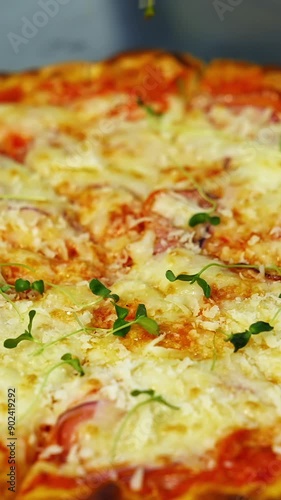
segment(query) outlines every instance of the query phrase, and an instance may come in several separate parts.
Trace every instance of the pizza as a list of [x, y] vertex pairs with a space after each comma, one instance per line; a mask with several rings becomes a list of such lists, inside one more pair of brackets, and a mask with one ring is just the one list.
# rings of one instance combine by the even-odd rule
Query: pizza
[[216, 60], [208, 64], [187, 55], [154, 50], [123, 54], [103, 62], [74, 62], [0, 77], [0, 317], [1, 331], [0, 482], [1, 498], [25, 500], [184, 500], [274, 500], [281, 498], [281, 138], [281, 69], [228, 60]]

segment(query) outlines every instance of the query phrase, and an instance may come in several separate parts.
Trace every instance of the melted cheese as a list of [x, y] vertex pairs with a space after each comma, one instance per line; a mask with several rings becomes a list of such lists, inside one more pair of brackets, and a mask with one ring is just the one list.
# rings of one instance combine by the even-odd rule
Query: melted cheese
[[[46, 349], [42, 354], [35, 354], [40, 345], [25, 341], [13, 350], [8, 350], [1, 346], [1, 370], [8, 384], [17, 386], [18, 394], [25, 394], [19, 408], [19, 430], [26, 432], [39, 423], [54, 424], [58, 415], [76, 401], [86, 399], [92, 383], [98, 381], [100, 389], [96, 397], [112, 401], [120, 413], [115, 422], [98, 428], [90, 422], [81, 431], [84, 441], [79, 446], [79, 451], [69, 457], [66, 469], [74, 470], [81, 460], [86, 468], [108, 465], [113, 438], [125, 413], [134, 407], [136, 400], [130, 396], [130, 390], [152, 388], [173, 404], [179, 406], [179, 410], [173, 410], [151, 403], [132, 416], [118, 445], [117, 463], [144, 464], [161, 463], [161, 456], [167, 455], [192, 465], [196, 457], [215, 445], [216, 441], [231, 428], [257, 426], [274, 425], [281, 416], [280, 392], [279, 385], [281, 378], [278, 353], [281, 345], [281, 317], [275, 319], [274, 332], [262, 334], [251, 339], [246, 351], [233, 354], [231, 345], [224, 342], [224, 333], [216, 333], [218, 360], [212, 370], [214, 332], [236, 332], [245, 330], [251, 323], [261, 320], [270, 322], [278, 307], [278, 285], [250, 278], [245, 281], [228, 270], [210, 269], [205, 277], [211, 285], [224, 288], [226, 296], [223, 300], [213, 298], [209, 305], [198, 286], [180, 282], [169, 283], [162, 272], [169, 267], [176, 273], [182, 271], [194, 273], [209, 261], [183, 249], [152, 258], [144, 264], [136, 265], [126, 277], [117, 281], [111, 289], [122, 297], [122, 303], [142, 302], [147, 304], [149, 315], [157, 320], [161, 328], [169, 324], [177, 330], [177, 324], [192, 323], [193, 329], [187, 335], [181, 329], [180, 336], [188, 335], [198, 346], [193, 350], [191, 346], [183, 356], [172, 347], [163, 350], [149, 338], [145, 338], [150, 349], [142, 350], [143, 342], [133, 335], [134, 345], [125, 346], [118, 338], [101, 331], [81, 331], [81, 323], [86, 326], [95, 325], [95, 308], [91, 313], [93, 297], [86, 282], [82, 282], [74, 288], [50, 289], [36, 304], [29, 300], [18, 301], [17, 306], [21, 317], [17, 315], [9, 303], [1, 299], [1, 317], [4, 325], [6, 338], [20, 334], [26, 327], [28, 310], [34, 307], [37, 312], [34, 322], [33, 335], [36, 340], [44, 343], [55, 342], [59, 337], [67, 336]], [[42, 389], [43, 378], [65, 352], [72, 352], [82, 360], [86, 375], [80, 378], [69, 366], [59, 367], [50, 375]], [[246, 299], [227, 297], [235, 285], [257, 290]], [[200, 356], [200, 341], [209, 349], [209, 354]], [[95, 452], [88, 451], [93, 439], [95, 440]], [[4, 400], [6, 383], [2, 382], [1, 391]], [[193, 331], [201, 331], [202, 340], [194, 335]], [[1, 415], [3, 427], [6, 423], [4, 410]], [[164, 442], [160, 436], [168, 434]]]
[[[0, 434], [6, 436], [7, 414], [7, 387], [17, 388], [18, 431], [23, 449], [30, 447], [40, 453], [40, 467], [60, 456], [63, 446], [44, 438], [42, 428], [54, 428], [61, 415], [70, 408], [91, 401], [99, 402], [95, 415], [74, 429], [67, 460], [58, 464], [60, 475], [84, 477], [96, 469], [132, 466], [137, 467], [129, 485], [133, 492], [141, 491], [145, 467], [160, 466], [168, 462], [179, 462], [197, 470], [214, 466], [215, 457], [209, 457], [220, 439], [240, 428], [276, 429], [275, 449], [281, 449], [277, 430], [281, 420], [280, 385], [281, 380], [280, 357], [281, 339], [280, 284], [265, 277], [264, 266], [281, 265], [280, 228], [281, 153], [276, 145], [280, 125], [274, 125], [274, 141], [257, 141], [257, 135], [271, 120], [271, 110], [258, 111], [249, 107], [238, 116], [223, 107], [213, 108], [208, 115], [199, 109], [186, 109], [182, 99], [170, 98], [167, 112], [161, 117], [148, 117], [141, 108], [133, 115], [123, 113], [124, 95], [104, 96], [77, 103], [69, 110], [49, 106], [0, 106], [0, 139], [15, 131], [32, 136], [32, 141], [24, 165], [18, 165], [2, 155], [0, 166], [0, 252], [2, 263], [13, 262], [36, 267], [35, 271], [15, 265], [1, 268], [1, 286], [7, 282], [13, 285], [16, 278], [45, 279], [47, 286], [43, 297], [32, 292], [19, 295], [12, 289], [0, 296], [0, 323], [2, 334], [0, 346]], [[111, 300], [100, 300], [91, 293], [88, 283], [94, 277], [100, 278], [120, 299], [119, 305], [128, 308], [133, 318], [138, 304], [145, 304], [148, 314], [159, 324], [159, 337], [154, 337], [136, 324], [124, 338], [112, 335], [111, 328], [117, 316]], [[184, 196], [184, 190], [194, 190], [197, 184], [214, 200], [221, 224], [205, 228], [201, 240], [188, 223], [191, 216], [204, 210], [199, 197]], [[207, 299], [198, 283], [166, 280], [165, 272], [195, 274], [208, 264], [220, 262], [249, 262], [260, 265], [260, 272], [209, 267], [202, 276], [212, 288], [212, 296]], [[246, 347], [234, 354], [228, 335], [244, 331], [257, 321], [269, 322], [275, 329], [252, 337]], [[23, 341], [14, 349], [6, 349], [2, 342], [7, 338], [15, 338], [26, 330], [30, 310], [36, 310], [32, 331], [35, 342]], [[152, 389], [176, 409], [154, 402], [135, 408], [146, 396], [133, 397], [130, 392]], [[78, 357], [85, 372], [83, 378], [70, 366], [60, 362], [66, 352]], [[32, 496], [22, 494], [22, 499], [29, 500]], [[20, 464], [27, 467], [24, 455]]]

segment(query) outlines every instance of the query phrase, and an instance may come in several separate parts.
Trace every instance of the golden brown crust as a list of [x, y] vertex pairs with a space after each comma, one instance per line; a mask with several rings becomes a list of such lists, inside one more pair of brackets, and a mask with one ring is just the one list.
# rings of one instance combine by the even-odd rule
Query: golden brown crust
[[[167, 53], [161, 50], [147, 50], [145, 51], [125, 52], [102, 62], [72, 62], [53, 64], [40, 69], [32, 69], [24, 72], [0, 75], [0, 101], [7, 102], [20, 102], [34, 104], [50, 103], [68, 105], [77, 99], [93, 97], [105, 89], [97, 88], [96, 83], [104, 81], [113, 92], [131, 91], [136, 87], [139, 92], [145, 81], [155, 78], [162, 91], [177, 92], [175, 83], [180, 78], [185, 84], [186, 97], [205, 95], [210, 97], [213, 101], [232, 106], [239, 106], [252, 105], [256, 107], [270, 107], [277, 111], [281, 110], [281, 69], [273, 66], [264, 67], [254, 64], [244, 62], [228, 60], [214, 60], [208, 65], [188, 54]], [[80, 89], [73, 90], [73, 84], [80, 84]], [[59, 87], [64, 81], [64, 89]], [[155, 69], [160, 72], [155, 74]], [[86, 89], [81, 88], [86, 85]]]
[[[79, 62], [61, 63], [47, 66], [43, 68], [9, 75], [0, 76], [0, 102], [20, 102], [34, 104], [52, 103], [66, 105], [70, 104], [73, 100], [85, 97], [93, 97], [98, 93], [107, 91], [112, 92], [133, 92], [137, 95], [142, 93], [143, 88], [151, 94], [152, 100], [158, 94], [169, 92], [178, 92], [177, 81], [180, 77], [184, 81], [188, 95], [194, 92], [194, 85], [197, 81], [203, 67], [203, 63], [189, 55], [173, 55], [161, 50], [154, 50], [150, 51], [127, 52], [102, 62]], [[152, 92], [157, 86], [157, 93]]]
[[229, 60], [213, 60], [207, 67], [200, 85], [200, 92], [210, 95], [213, 99], [226, 105], [239, 106], [252, 105], [258, 107], [271, 107], [277, 111], [281, 111], [281, 72], [280, 68], [269, 66], [268, 67], [245, 62]]

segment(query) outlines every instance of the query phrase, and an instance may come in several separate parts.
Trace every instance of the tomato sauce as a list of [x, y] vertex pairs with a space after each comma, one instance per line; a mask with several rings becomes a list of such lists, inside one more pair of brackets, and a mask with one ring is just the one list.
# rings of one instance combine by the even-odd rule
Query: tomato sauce
[[117, 73], [115, 68], [112, 71], [112, 76], [107, 73], [96, 80], [77, 81], [53, 80], [49, 80], [44, 82], [40, 85], [40, 89], [47, 92], [50, 96], [48, 101], [56, 105], [69, 105], [79, 99], [84, 99], [99, 96], [107, 95], [111, 93], [122, 93], [129, 94], [130, 100], [130, 105], [134, 104], [137, 109], [137, 97], [140, 97], [146, 104], [155, 103], [162, 105], [156, 110], [164, 112], [168, 108], [168, 103], [167, 99], [170, 94], [176, 94], [179, 92], [178, 83], [178, 78], [185, 79], [188, 75], [186, 70], [170, 79], [165, 79], [160, 70], [154, 67], [142, 67], [137, 73], [136, 70]]
[[[138, 492], [139, 498], [149, 498], [155, 495], [162, 500], [172, 500], [199, 486], [206, 486], [214, 490], [227, 487], [239, 492], [243, 486], [252, 486], [252, 491], [259, 491], [275, 481], [281, 477], [281, 456], [274, 453], [266, 435], [256, 430], [242, 430], [234, 432], [221, 441], [212, 455], [216, 460], [216, 466], [212, 469], [200, 471], [188, 468], [183, 464], [175, 463], [158, 468], [144, 468], [144, 475], [141, 488]], [[44, 482], [52, 488], [65, 489], [75, 488], [78, 484], [86, 485], [94, 491], [100, 486], [108, 481], [110, 477], [110, 470], [96, 471], [86, 477], [73, 479], [57, 475], [39, 474], [29, 486], [29, 492]], [[123, 468], [114, 470], [118, 477], [116, 483], [129, 491], [132, 478], [135, 472], [135, 468]]]
[[73, 478], [60, 475], [54, 475], [47, 472], [42, 472], [35, 476], [35, 478], [20, 492], [23, 494], [27, 494], [30, 492], [32, 492], [38, 488], [43, 485], [50, 490], [62, 489], [65, 490], [72, 490], [76, 488], [79, 483], [79, 478]]
[[24, 163], [27, 154], [30, 146], [32, 142], [32, 138], [27, 136], [22, 135], [17, 133], [9, 133], [0, 143], [0, 153], [9, 157], [20, 163]]
[[2, 89], [0, 91], [0, 103], [8, 103], [19, 102], [23, 99], [24, 95], [24, 94], [23, 90], [19, 87], [15, 86], [10, 88]]
[[243, 70], [241, 70], [242, 76], [233, 76], [233, 78], [227, 79], [211, 78], [202, 83], [202, 88], [213, 96], [215, 100], [225, 105], [234, 106], [253, 106], [259, 108], [271, 107], [276, 111], [281, 111], [281, 94], [279, 90], [268, 85], [264, 80], [264, 76], [260, 74], [257, 75], [245, 72], [243, 76]]

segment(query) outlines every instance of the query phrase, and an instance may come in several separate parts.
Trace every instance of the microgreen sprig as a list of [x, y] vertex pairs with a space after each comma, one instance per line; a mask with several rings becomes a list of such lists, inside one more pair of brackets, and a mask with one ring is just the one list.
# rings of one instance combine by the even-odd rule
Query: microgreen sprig
[[24, 332], [24, 333], [20, 335], [16, 338], [10, 338], [5, 340], [4, 343], [4, 347], [8, 349], [12, 349], [17, 347], [19, 343], [26, 340], [27, 341], [35, 342], [36, 343], [41, 343], [33, 337], [32, 332], [32, 327], [34, 318], [36, 314], [36, 310], [32, 310], [30, 311], [29, 312], [29, 322], [27, 328]]
[[138, 96], [137, 99], [137, 105], [142, 108], [146, 111], [148, 115], [155, 117], [160, 117], [164, 114], [163, 113], [154, 109], [149, 105], [148, 105], [144, 102], [140, 96]]
[[38, 400], [38, 397], [42, 392], [44, 388], [47, 383], [49, 377], [53, 371], [62, 366], [67, 365], [71, 366], [81, 377], [85, 375], [85, 373], [80, 362], [79, 358], [74, 356], [70, 353], [66, 353], [60, 357], [61, 361], [50, 368], [46, 373], [41, 384], [36, 392], [36, 397], [28, 408], [24, 413], [24, 414], [20, 416], [20, 420], [27, 416]]
[[60, 342], [65, 339], [83, 332], [87, 333], [96, 330], [96, 328], [90, 327], [85, 327], [78, 329], [62, 336], [52, 341], [42, 344], [40, 348], [31, 354], [33, 355], [31, 356], [37, 356], [41, 354], [47, 349], [52, 346]]
[[150, 18], [154, 16], [155, 14], [155, 0], [147, 0], [147, 4], [144, 15], [145, 15], [145, 18]]
[[25, 264], [17, 263], [0, 263], [0, 268], [3, 267], [20, 267], [28, 270], [34, 273], [35, 273], [35, 269]]
[[139, 304], [136, 312], [135, 319], [129, 322], [124, 319], [128, 316], [129, 312], [128, 308], [123, 308], [115, 304], [115, 308], [117, 317], [113, 325], [112, 334], [124, 338], [130, 330], [132, 325], [137, 324], [141, 326], [149, 333], [156, 336], [159, 334], [159, 327], [156, 321], [148, 317], [147, 314], [146, 308], [144, 304]]
[[211, 205], [211, 209], [206, 212], [200, 212], [192, 216], [189, 220], [189, 226], [194, 227], [200, 224], [208, 223], [214, 226], [220, 225], [221, 220], [219, 216], [215, 214], [217, 207], [217, 202], [207, 195], [199, 184], [193, 179], [193, 183], [200, 196]]
[[200, 277], [200, 272], [196, 274], [190, 275], [184, 274], [180, 274], [177, 276], [173, 275], [175, 274], [170, 270], [169, 269], [166, 273], [166, 278], [171, 282], [173, 282], [177, 280], [190, 282], [190, 284], [192, 284], [197, 283], [202, 289], [206, 298], [210, 298], [211, 294], [211, 288], [207, 281]]
[[0, 294], [11, 306], [16, 312], [18, 315], [21, 321], [23, 321], [24, 317], [23, 316], [16, 305], [15, 304], [11, 299], [7, 293], [11, 288], [11, 286], [7, 284], [2, 284], [0, 288]]
[[48, 348], [60, 342], [65, 339], [83, 332], [87, 334], [91, 333], [94, 331], [100, 331], [105, 332], [103, 331], [108, 331], [108, 329], [99, 328], [95, 327], [87, 326], [83, 324], [77, 314], [74, 312], [73, 314], [77, 322], [81, 328], [78, 329], [59, 337], [58, 338], [54, 340], [41, 345], [42, 346], [31, 355], [36, 356], [41, 354]]
[[66, 364], [72, 367], [80, 376], [84, 376], [86, 374], [85, 373], [81, 365], [79, 358], [75, 357], [70, 353], [66, 353], [61, 357], [62, 363], [60, 363], [57, 367], [62, 365], [65, 364]]
[[140, 395], [148, 395], [150, 399], [148, 399], [143, 402], [138, 404], [146, 404], [152, 402], [157, 402], [175, 410], [179, 410], [180, 408], [168, 402], [161, 395], [154, 393], [156, 392], [152, 389], [147, 389], [149, 390], [135, 390], [131, 391], [131, 396], [136, 397]]
[[163, 405], [173, 410], [179, 410], [179, 407], [170, 403], [160, 395], [155, 393], [154, 389], [140, 390], [135, 389], [130, 393], [132, 397], [137, 397], [141, 395], [146, 395], [149, 397], [144, 400], [138, 403], [128, 412], [120, 426], [118, 430], [114, 439], [111, 456], [113, 461], [115, 460], [118, 444], [122, 436], [127, 423], [132, 416], [134, 414], [143, 406], [153, 403], [158, 403]]
[[110, 298], [111, 299], [115, 302], [119, 302], [119, 296], [116, 294], [112, 294], [110, 289], [109, 289], [101, 282], [97, 279], [92, 279], [89, 284], [89, 287], [93, 294], [98, 296], [102, 299], [106, 299]]
[[252, 335], [256, 335], [261, 333], [264, 332], [268, 332], [273, 330], [273, 328], [269, 323], [262, 321], [257, 321], [249, 326], [249, 328], [244, 331], [244, 332], [232, 334], [228, 336], [228, 338], [224, 340], [228, 343], [228, 341], [232, 343], [234, 347], [234, 352], [236, 352], [247, 345]]
[[[281, 307], [279, 307], [277, 311], [273, 317], [271, 321], [274, 322], [278, 316], [281, 312]], [[278, 297], [279, 298], [281, 299], [281, 292]]]
[[[217, 267], [227, 269], [250, 269], [259, 271], [260, 267], [256, 265], [244, 264], [228, 264], [214, 263], [210, 263], [202, 268], [198, 273], [190, 275], [186, 274], [180, 274], [176, 276], [171, 270], [166, 271], [166, 277], [171, 283], [177, 280], [182, 281], [190, 282], [190, 284], [197, 283], [202, 289], [206, 298], [211, 298], [211, 288], [209, 284], [201, 276], [206, 270], [212, 267]], [[280, 275], [280, 269], [273, 265], [274, 266], [266, 266], [264, 270], [276, 270]]]
[[15, 281], [15, 289], [17, 293], [25, 292], [31, 290], [37, 291], [39, 294], [43, 295], [45, 290], [45, 284], [43, 280], [38, 280], [31, 283], [29, 280], [25, 280], [21, 278], [20, 278]]
[[215, 215], [210, 215], [210, 213], [206, 212], [199, 212], [201, 213], [194, 214], [189, 220], [189, 225], [190, 227], [194, 227], [197, 225], [201, 224], [208, 223], [214, 226], [216, 226], [220, 224], [221, 220], [219, 216]]
[[159, 327], [156, 321], [148, 317], [146, 308], [144, 304], [139, 304], [137, 308], [134, 320], [128, 322], [126, 319], [129, 313], [129, 309], [121, 307], [117, 303], [120, 299], [118, 295], [114, 294], [102, 283], [97, 279], [93, 279], [89, 284], [92, 293], [101, 297], [101, 299], [112, 299], [112, 302], [114, 305], [117, 316], [117, 318], [114, 323], [111, 333], [114, 335], [124, 338], [130, 330], [132, 325], [137, 324], [141, 326], [149, 333], [156, 336], [159, 334]]
[[23, 196], [15, 194], [6, 195], [4, 194], [0, 194], [0, 199], [6, 200], [21, 201], [25, 201], [34, 202], [45, 203], [50, 201], [46, 198], [40, 197], [33, 197]]

